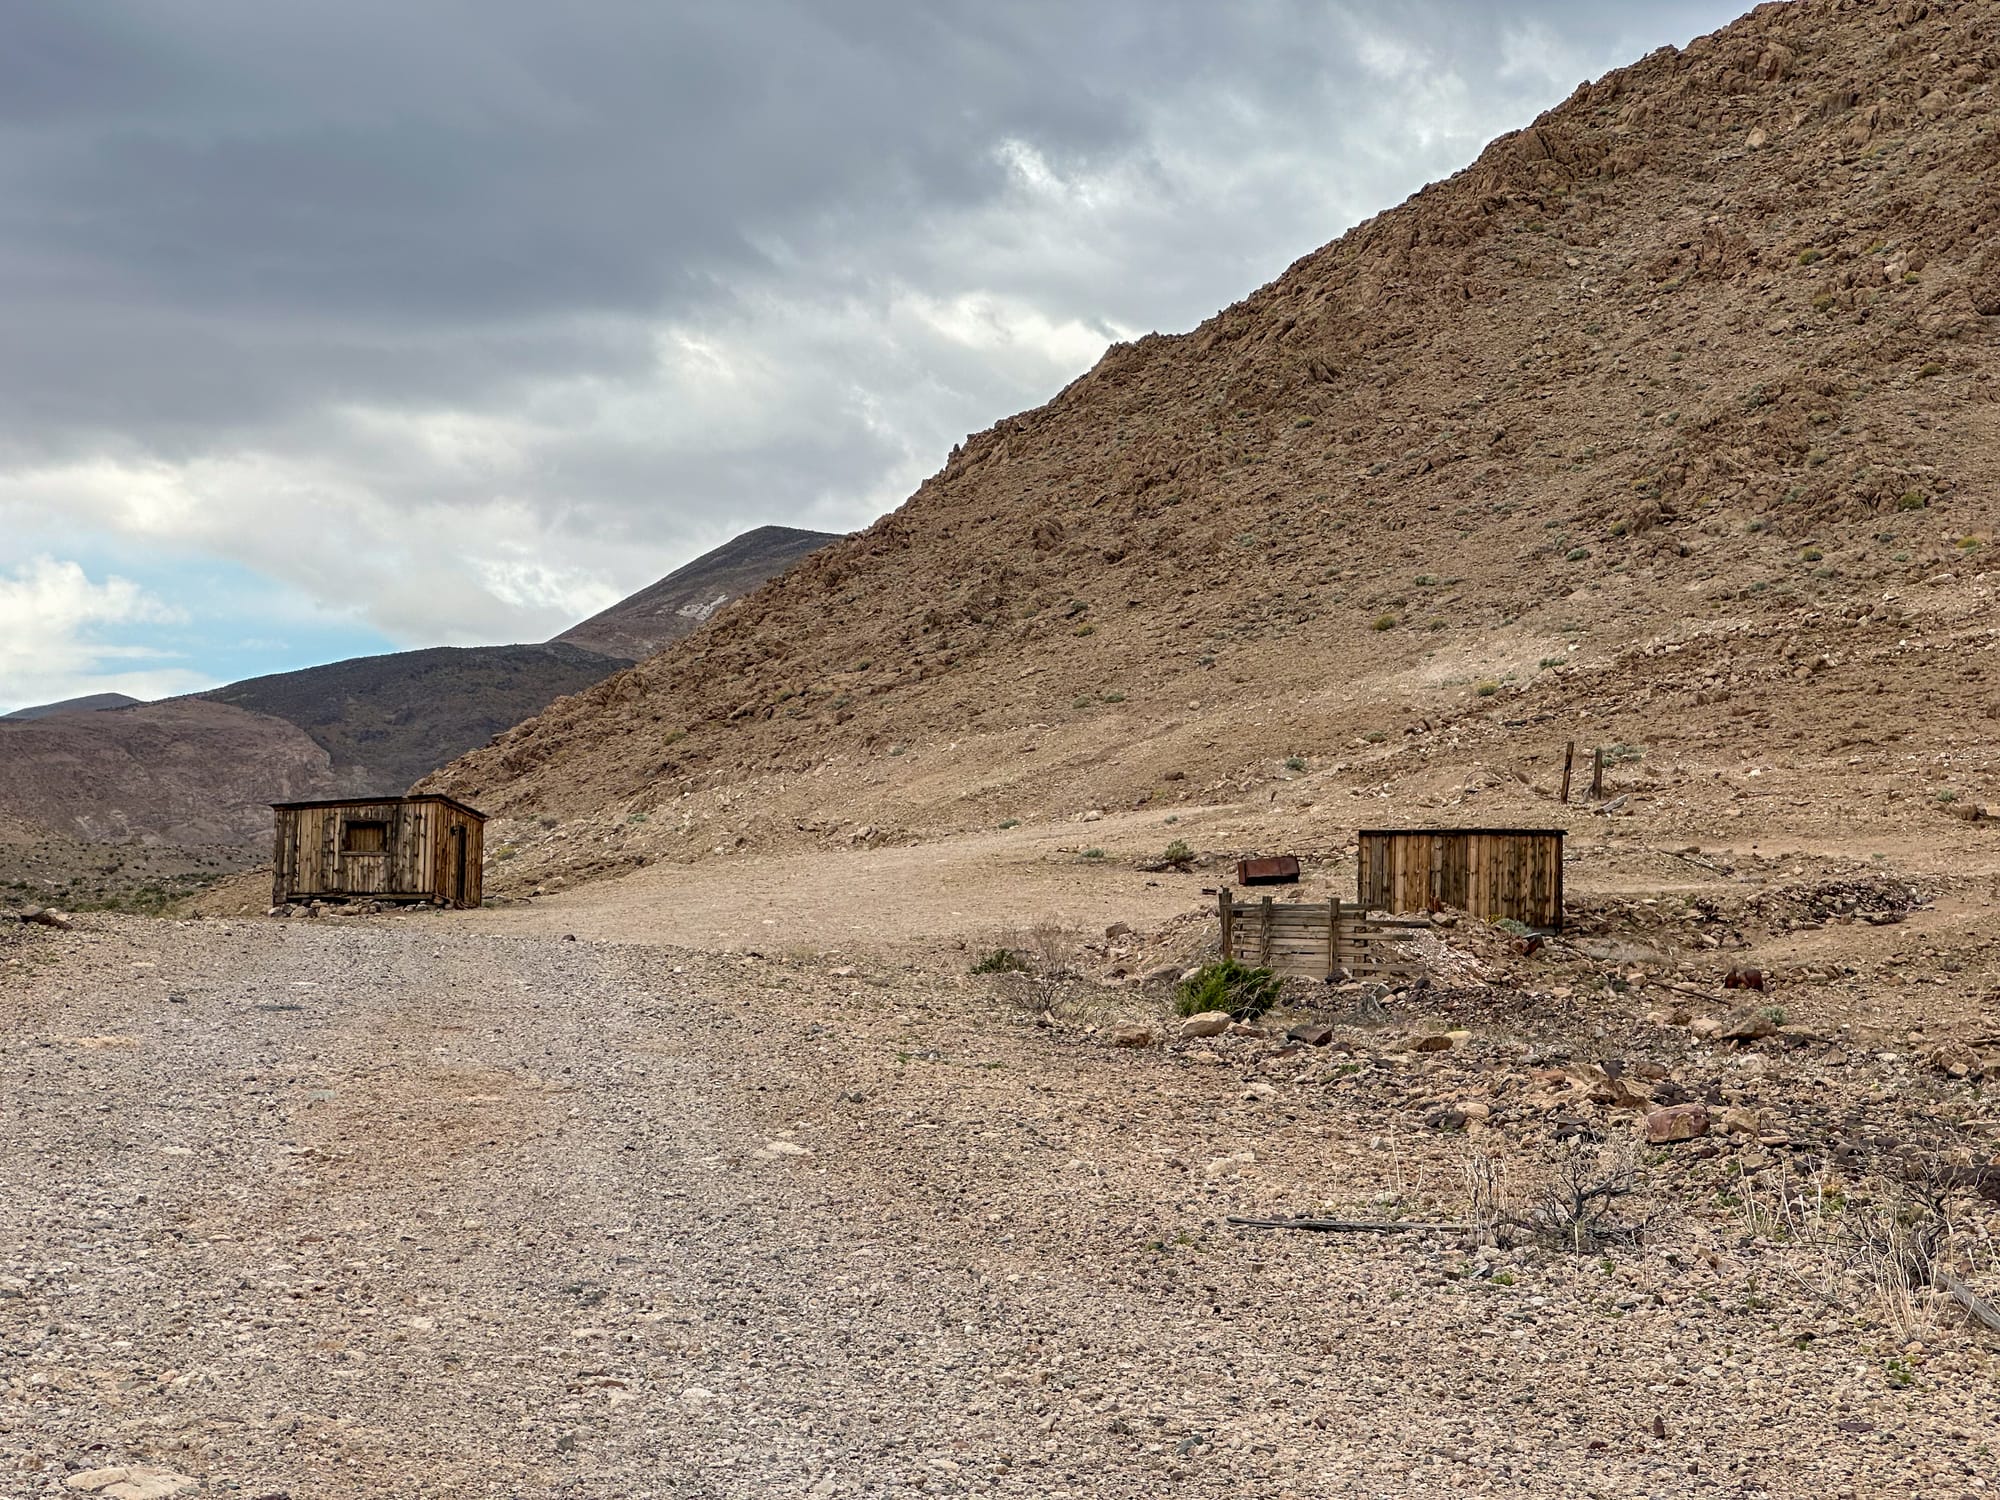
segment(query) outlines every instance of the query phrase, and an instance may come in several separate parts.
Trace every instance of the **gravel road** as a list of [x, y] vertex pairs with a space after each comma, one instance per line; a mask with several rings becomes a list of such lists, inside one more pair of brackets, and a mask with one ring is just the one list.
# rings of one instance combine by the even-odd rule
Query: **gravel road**
[[1742, 1311], [1743, 1262], [1635, 1256], [1618, 1269], [1518, 1252], [1505, 1276], [1447, 1276], [1457, 1245], [1235, 1234], [1221, 1215], [1365, 1198], [1403, 1168], [1335, 1091], [1273, 1098], [1215, 1059], [1110, 1050], [988, 1014], [991, 993], [956, 975], [453, 931], [449, 920], [174, 923], [97, 916], [16, 954], [0, 975], [0, 1497], [76, 1495], [79, 1472], [142, 1468], [91, 1492], [127, 1496], [1038, 1496], [1982, 1494], [1997, 1423], [1992, 1364], [1969, 1335], [1911, 1357], [1912, 1383], [1884, 1381], [1882, 1360], [1815, 1310], [1774, 1284]]

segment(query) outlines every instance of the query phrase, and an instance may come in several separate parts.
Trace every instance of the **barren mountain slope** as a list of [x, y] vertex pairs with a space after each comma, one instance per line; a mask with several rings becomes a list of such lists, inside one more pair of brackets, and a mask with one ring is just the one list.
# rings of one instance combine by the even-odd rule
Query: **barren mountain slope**
[[640, 660], [695, 631], [729, 605], [817, 549], [839, 539], [835, 534], [778, 526], [762, 526], [739, 535], [554, 638], [552, 644], [563, 643], [630, 660]]
[[271, 717], [200, 699], [181, 699], [129, 708], [0, 724], [0, 820], [12, 817], [70, 839], [113, 842], [139, 836], [188, 846], [269, 840], [269, 801], [331, 795], [336, 781], [326, 753], [296, 727]]
[[363, 795], [401, 792], [411, 782], [543, 708], [554, 699], [597, 682], [629, 661], [560, 642], [545, 644], [431, 648], [358, 658], [237, 682], [201, 696], [294, 723], [329, 754], [343, 791]]
[[[2000, 470], [2000, 118], [2000, 8], [1984, 3], [1799, 0], [1611, 74], [1408, 203], [1361, 226], [1189, 334], [1119, 346], [1051, 403], [969, 439], [897, 513], [810, 558], [695, 638], [548, 710], [429, 782], [523, 821], [519, 879], [788, 840], [894, 836], [1120, 804], [1232, 798], [1303, 771], [1310, 795], [1394, 793], [1371, 817], [1450, 800], [1484, 767], [1506, 765], [1514, 815], [1548, 798], [1561, 739], [1649, 746], [1644, 793], [1712, 811], [1751, 763], [1863, 820], [1945, 776], [1968, 797], [1986, 789], [1986, 737], [1994, 622], [1984, 564]], [[537, 835], [530, 814], [564, 820], [559, 837]]]

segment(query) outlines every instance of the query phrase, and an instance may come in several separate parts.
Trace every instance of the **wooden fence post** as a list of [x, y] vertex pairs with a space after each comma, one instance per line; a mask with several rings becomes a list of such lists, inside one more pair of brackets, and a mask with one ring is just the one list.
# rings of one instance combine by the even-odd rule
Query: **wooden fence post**
[[1565, 805], [1569, 804], [1575, 745], [1572, 739], [1566, 745], [1562, 774], [1560, 800]]
[[1268, 968], [1271, 963], [1273, 940], [1273, 899], [1266, 895], [1261, 901], [1261, 922], [1259, 966]]
[[1224, 960], [1232, 959], [1234, 955], [1233, 938], [1233, 894], [1230, 888], [1224, 887], [1219, 892], [1218, 897], [1221, 937], [1221, 955]]
[[1339, 919], [1341, 903], [1337, 895], [1329, 899], [1327, 938], [1327, 966], [1323, 979], [1330, 981], [1338, 964], [1339, 940]]
[[1593, 751], [1593, 769], [1590, 796], [1594, 802], [1603, 799], [1603, 779], [1605, 760], [1605, 749], [1600, 746]]

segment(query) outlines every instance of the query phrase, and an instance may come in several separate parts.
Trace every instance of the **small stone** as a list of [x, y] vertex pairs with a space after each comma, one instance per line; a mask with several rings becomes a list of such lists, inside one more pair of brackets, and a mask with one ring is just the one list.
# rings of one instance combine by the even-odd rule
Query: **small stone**
[[1306, 1023], [1290, 1028], [1286, 1034], [1287, 1040], [1298, 1042], [1309, 1046], [1318, 1047], [1330, 1045], [1334, 1035], [1333, 1028], [1328, 1025], [1316, 1023]]
[[1776, 1035], [1779, 1025], [1771, 1016], [1760, 1010], [1743, 1010], [1732, 1013], [1721, 1026], [1719, 1036], [1725, 1040], [1753, 1040]]
[[1111, 1036], [1111, 1042], [1114, 1047], [1127, 1048], [1145, 1048], [1154, 1045], [1155, 1037], [1151, 1028], [1143, 1025], [1124, 1025], [1115, 1029]]
[[106, 1500], [166, 1500], [199, 1487], [197, 1480], [168, 1470], [146, 1466], [120, 1466], [83, 1472], [69, 1477], [65, 1482], [66, 1488], [100, 1495]]
[[815, 1154], [811, 1149], [792, 1141], [776, 1139], [766, 1141], [758, 1154], [770, 1157], [810, 1158]]
[[1414, 1040], [1411, 1044], [1411, 1050], [1424, 1053], [1440, 1052], [1463, 1046], [1471, 1040], [1471, 1033], [1462, 1029], [1448, 1032], [1431, 1034]]
[[1645, 1132], [1648, 1143], [1659, 1145], [1690, 1141], [1707, 1135], [1712, 1121], [1708, 1109], [1700, 1103], [1686, 1103], [1655, 1111], [1645, 1116]]
[[71, 919], [62, 911], [35, 906], [31, 906], [21, 911], [19, 918], [20, 922], [43, 926], [57, 930], [67, 931], [72, 929]]
[[1106, 939], [1114, 939], [1132, 934], [1134, 930], [1127, 922], [1119, 921], [1108, 925], [1105, 930]]
[[1741, 1106], [1724, 1108], [1715, 1119], [1715, 1124], [1726, 1134], [1756, 1137], [1761, 1133], [1761, 1118], [1756, 1110]]
[[1210, 1011], [1195, 1015], [1182, 1022], [1178, 1035], [1185, 1040], [1219, 1036], [1228, 1030], [1233, 1021], [1228, 1013], [1223, 1011]]
[[1702, 1016], [1694, 1019], [1688, 1025], [1688, 1029], [1695, 1037], [1703, 1039], [1712, 1039], [1722, 1032], [1724, 1024], [1720, 1019], [1710, 1016]]

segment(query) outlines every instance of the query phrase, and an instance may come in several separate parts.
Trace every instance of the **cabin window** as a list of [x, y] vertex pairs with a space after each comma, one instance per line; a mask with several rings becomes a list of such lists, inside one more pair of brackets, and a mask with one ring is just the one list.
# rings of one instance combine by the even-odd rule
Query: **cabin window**
[[351, 854], [386, 853], [388, 825], [384, 820], [347, 820], [343, 826], [342, 852]]

